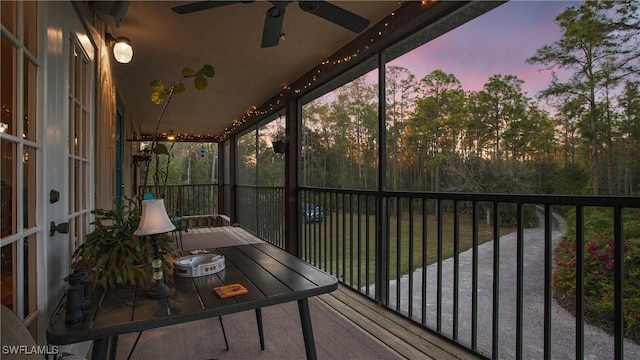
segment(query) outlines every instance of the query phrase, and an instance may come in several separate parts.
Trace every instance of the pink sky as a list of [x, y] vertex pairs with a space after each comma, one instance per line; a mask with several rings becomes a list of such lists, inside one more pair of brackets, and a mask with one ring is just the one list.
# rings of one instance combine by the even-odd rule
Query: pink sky
[[454, 74], [461, 83], [464, 89], [476, 91], [481, 90], [490, 76], [498, 74], [507, 75], [515, 75], [523, 81], [522, 89], [531, 99], [551, 81], [551, 73], [547, 71], [539, 72], [540, 67], [527, 64], [526, 59], [534, 55], [537, 49], [557, 41], [562, 36], [559, 28], [553, 20], [563, 9], [572, 4], [579, 6], [580, 2], [554, 1], [516, 1], [508, 2], [491, 11], [408, 53], [389, 64], [405, 67], [419, 79], [438, 69]]

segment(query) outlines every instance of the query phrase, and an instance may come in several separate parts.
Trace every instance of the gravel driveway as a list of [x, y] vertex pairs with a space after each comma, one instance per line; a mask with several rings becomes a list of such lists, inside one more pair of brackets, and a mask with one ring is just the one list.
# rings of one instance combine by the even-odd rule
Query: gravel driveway
[[[525, 359], [543, 359], [544, 293], [544, 227], [524, 229], [524, 328], [523, 339]], [[511, 233], [500, 237], [500, 248], [499, 359], [515, 359], [516, 299], [516, 233]], [[491, 351], [492, 319], [493, 240], [478, 246], [478, 347], [482, 353], [490, 357]], [[554, 301], [552, 307], [552, 359], [575, 359], [575, 317]], [[471, 345], [471, 287], [472, 251], [468, 250], [459, 255], [459, 341]], [[613, 359], [613, 337], [599, 328], [585, 324], [585, 359], [601, 360]], [[441, 315], [442, 333], [452, 336], [453, 300], [453, 257], [442, 261], [442, 302]], [[437, 275], [437, 263], [427, 267], [427, 325], [435, 330], [437, 311], [436, 302]], [[415, 320], [421, 321], [421, 299], [422, 267], [413, 272], [414, 303], [413, 312]], [[554, 247], [566, 229], [566, 224], [563, 218], [555, 214], [553, 234]], [[401, 278], [401, 311], [406, 314], [408, 309], [408, 275]], [[640, 346], [630, 341], [625, 341], [625, 359], [640, 359]], [[393, 280], [390, 284], [390, 303], [395, 306], [397, 281]]]

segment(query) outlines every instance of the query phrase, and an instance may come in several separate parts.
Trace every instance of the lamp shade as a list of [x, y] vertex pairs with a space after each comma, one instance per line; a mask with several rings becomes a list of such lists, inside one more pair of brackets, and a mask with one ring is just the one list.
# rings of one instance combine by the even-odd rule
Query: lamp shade
[[118, 62], [123, 63], [129, 63], [133, 56], [133, 50], [128, 39], [129, 38], [119, 37], [114, 45], [113, 49], [113, 53], [114, 57]]
[[142, 210], [141, 219], [138, 227], [134, 233], [136, 235], [151, 235], [165, 233], [175, 229], [175, 225], [170, 220], [166, 212], [163, 199], [142, 200]]

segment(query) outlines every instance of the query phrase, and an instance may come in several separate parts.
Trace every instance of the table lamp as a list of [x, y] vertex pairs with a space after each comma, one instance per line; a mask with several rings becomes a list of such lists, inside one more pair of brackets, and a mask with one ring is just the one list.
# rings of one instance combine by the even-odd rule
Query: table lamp
[[147, 293], [148, 297], [152, 299], [159, 299], [168, 297], [172, 291], [169, 288], [164, 282], [164, 278], [162, 268], [162, 262], [159, 252], [158, 240], [159, 234], [165, 233], [175, 229], [175, 225], [171, 222], [165, 209], [164, 203], [163, 199], [142, 200], [142, 211], [140, 223], [134, 234], [138, 236], [150, 235], [153, 243], [154, 251], [154, 258], [152, 262], [154, 283]]

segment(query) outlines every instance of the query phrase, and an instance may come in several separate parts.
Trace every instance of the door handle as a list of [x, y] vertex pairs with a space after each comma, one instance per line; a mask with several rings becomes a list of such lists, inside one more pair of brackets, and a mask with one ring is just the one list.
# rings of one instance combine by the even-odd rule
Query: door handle
[[68, 222], [61, 223], [57, 225], [56, 226], [55, 222], [51, 221], [50, 224], [50, 233], [49, 231], [50, 236], [54, 236], [56, 231], [62, 234], [67, 234], [69, 230], [69, 226]]

